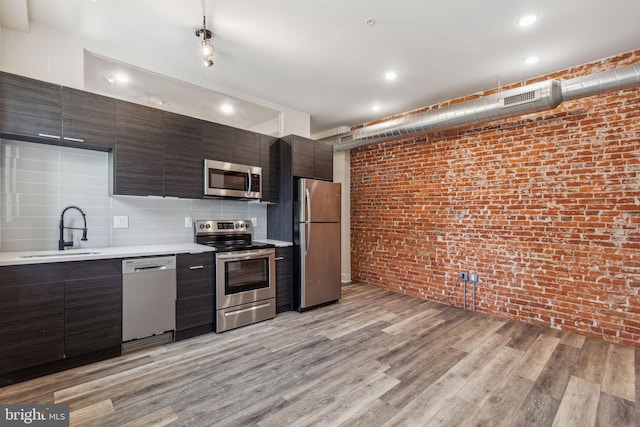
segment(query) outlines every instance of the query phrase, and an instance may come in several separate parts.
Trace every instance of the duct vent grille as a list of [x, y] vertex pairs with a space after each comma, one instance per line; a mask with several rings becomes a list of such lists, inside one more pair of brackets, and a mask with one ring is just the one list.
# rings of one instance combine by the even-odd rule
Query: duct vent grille
[[339, 137], [339, 142], [341, 143], [350, 142], [354, 140], [354, 135], [352, 134], [350, 134], [345, 136]]
[[530, 90], [532, 91], [525, 92], [518, 94], [506, 97], [499, 100], [499, 107], [504, 108], [527, 103], [536, 101], [540, 99], [540, 90]]

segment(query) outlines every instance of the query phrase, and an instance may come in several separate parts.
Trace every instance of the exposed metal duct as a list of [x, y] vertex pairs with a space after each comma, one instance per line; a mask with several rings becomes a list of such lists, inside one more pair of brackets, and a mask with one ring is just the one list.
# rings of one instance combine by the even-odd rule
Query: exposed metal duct
[[586, 97], [640, 85], [640, 63], [608, 71], [575, 78], [559, 82], [553, 79], [490, 95], [445, 107], [414, 114], [408, 114], [404, 116], [357, 129], [337, 137], [334, 149], [341, 151], [422, 132], [450, 130], [456, 128], [488, 122], [493, 120], [510, 118], [526, 114], [554, 109], [564, 101]]

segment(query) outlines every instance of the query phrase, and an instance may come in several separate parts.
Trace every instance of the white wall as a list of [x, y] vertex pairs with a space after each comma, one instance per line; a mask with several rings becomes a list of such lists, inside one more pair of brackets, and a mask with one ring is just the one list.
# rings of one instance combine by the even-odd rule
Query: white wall
[[0, 68], [4, 71], [79, 89], [84, 89], [84, 47], [80, 40], [47, 26], [33, 22], [28, 33], [2, 28], [0, 42], [2, 54], [0, 61]]
[[342, 184], [341, 202], [341, 261], [342, 282], [347, 283], [351, 282], [351, 267], [350, 244], [350, 151], [341, 151], [339, 152], [334, 152], [334, 182], [339, 182]]

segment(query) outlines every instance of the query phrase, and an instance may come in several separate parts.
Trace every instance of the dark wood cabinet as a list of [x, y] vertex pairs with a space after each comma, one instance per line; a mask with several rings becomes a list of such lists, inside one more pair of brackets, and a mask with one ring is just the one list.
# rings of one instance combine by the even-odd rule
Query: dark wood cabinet
[[82, 148], [88, 148], [100, 150], [109, 150], [115, 148], [116, 101], [115, 99], [71, 88], [62, 87], [62, 144]]
[[215, 272], [214, 261], [214, 256], [212, 252], [197, 254], [177, 254], [177, 290], [176, 313], [176, 341], [212, 331], [214, 318], [214, 276]]
[[333, 181], [333, 145], [319, 141], [314, 141], [314, 178], [329, 181]]
[[[0, 373], [4, 374], [109, 349], [116, 349], [111, 355], [119, 354], [121, 339], [121, 308], [122, 304], [120, 259], [85, 261], [10, 266], [0, 267]], [[12, 382], [12, 376], [3, 375], [0, 382]]]
[[233, 135], [234, 128], [229, 127], [221, 124], [210, 122], [205, 122], [203, 125], [203, 135], [202, 150], [204, 159], [224, 161], [225, 162], [234, 162]]
[[203, 155], [202, 151], [203, 139], [203, 122], [197, 119], [172, 113], [164, 112], [165, 143], [164, 154], [164, 195], [168, 196], [195, 199], [203, 198]]
[[233, 129], [233, 136], [234, 158], [235, 163], [253, 166], [260, 165], [260, 135], [250, 131], [239, 129]]
[[265, 135], [260, 135], [260, 165], [262, 168], [262, 201], [273, 203], [279, 203], [279, 198], [280, 151], [281, 142], [278, 138]]
[[40, 142], [59, 144], [62, 138], [62, 125], [61, 86], [8, 73], [0, 72], [0, 131], [4, 137]]
[[292, 310], [293, 296], [293, 247], [278, 247], [276, 250], [276, 309], [278, 313]]
[[292, 170], [293, 176], [331, 181], [333, 180], [333, 146], [330, 144], [305, 138], [296, 135], [292, 135], [284, 138], [285, 141], [291, 145], [292, 153]]
[[111, 193], [117, 195], [127, 195], [146, 196], [151, 195], [164, 196], [163, 176], [164, 172], [164, 138], [163, 111], [148, 107], [123, 101], [116, 101], [116, 145], [111, 157], [112, 166]]
[[13, 266], [0, 268], [1, 281], [0, 286], [0, 373], [5, 373], [62, 359], [64, 355], [64, 281], [45, 281], [32, 274], [37, 270], [41, 270], [40, 266]]
[[[65, 357], [73, 357], [120, 346], [122, 341], [122, 275], [110, 275], [112, 276], [92, 277], [65, 281], [65, 334], [64, 343]], [[120, 261], [115, 261], [118, 265]]]

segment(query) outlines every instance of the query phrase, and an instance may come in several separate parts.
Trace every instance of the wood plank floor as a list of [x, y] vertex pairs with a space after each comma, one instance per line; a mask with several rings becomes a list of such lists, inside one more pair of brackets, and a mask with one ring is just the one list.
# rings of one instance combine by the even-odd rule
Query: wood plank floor
[[341, 303], [301, 314], [294, 312], [280, 314], [276, 319], [221, 334], [210, 334], [74, 369], [0, 389], [0, 403], [69, 403], [72, 425], [103, 426], [289, 426], [325, 425], [330, 426], [640, 426], [640, 354], [634, 349], [403, 296], [364, 285], [345, 285]]

